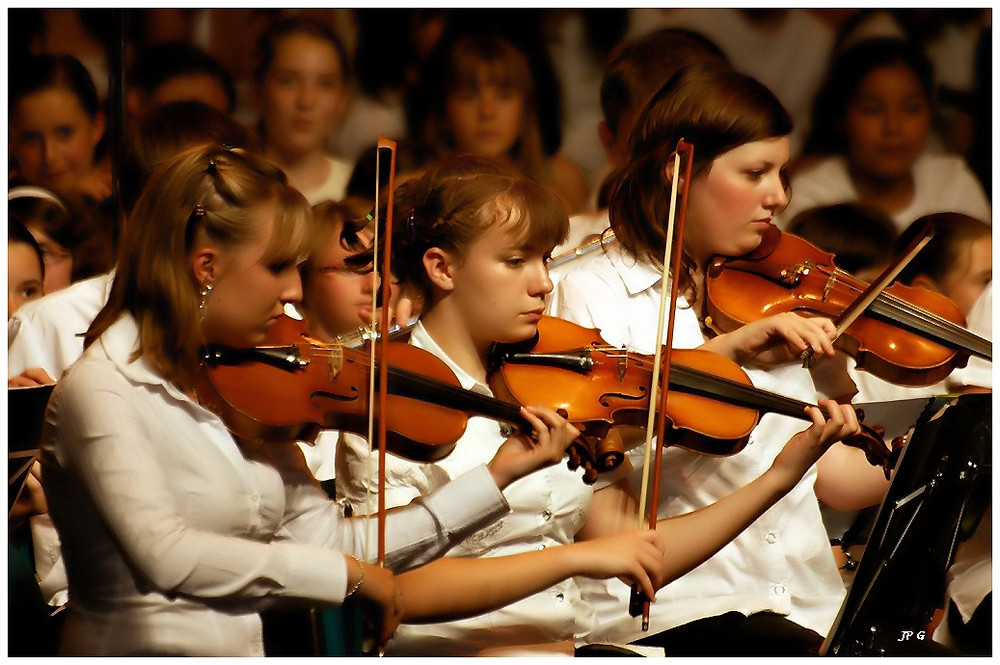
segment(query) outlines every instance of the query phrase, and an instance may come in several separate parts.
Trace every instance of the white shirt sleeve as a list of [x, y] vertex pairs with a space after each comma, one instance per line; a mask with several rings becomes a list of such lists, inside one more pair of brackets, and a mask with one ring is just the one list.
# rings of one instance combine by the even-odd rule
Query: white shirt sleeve
[[[113, 379], [104, 386], [81, 384], [70, 390], [57, 390], [49, 407], [48, 423], [58, 423], [58, 438], [52, 451], [58, 466], [43, 456], [47, 478], [68, 484], [80, 483], [79, 493], [65, 487], [66, 497], [86, 496], [135, 577], [137, 583], [168, 596], [185, 596], [207, 601], [235, 601], [253, 607], [272, 596], [283, 596], [323, 603], [340, 603], [345, 596], [347, 581], [346, 561], [340, 552], [302, 544], [233, 533], [227, 528], [239, 504], [196, 507], [179, 505], [178, 483], [219, 470], [210, 461], [192, 460], [183, 468], [164, 470], [164, 457], [156, 448], [149, 430], [163, 424], [129, 399], [127, 391], [115, 389]], [[63, 503], [50, 505], [55, 522], [80, 517], [72, 511], [87, 509]], [[201, 514], [199, 525], [189, 515], [195, 510]], [[250, 517], [250, 524], [258, 523], [261, 517]], [[207, 525], [219, 524], [217, 531]]]
[[[509, 512], [510, 508], [485, 465], [480, 465], [425, 496], [418, 496], [407, 505], [392, 509], [387, 514], [386, 531], [386, 566], [395, 571], [410, 569], [438, 558], [469, 535], [494, 522]], [[286, 476], [288, 507], [295, 514], [283, 527], [293, 539], [326, 545], [357, 556], [374, 556], [378, 524], [376, 519], [363, 516], [346, 519], [342, 517], [340, 504], [331, 502], [311, 478], [302, 477], [296, 482], [289, 483]]]

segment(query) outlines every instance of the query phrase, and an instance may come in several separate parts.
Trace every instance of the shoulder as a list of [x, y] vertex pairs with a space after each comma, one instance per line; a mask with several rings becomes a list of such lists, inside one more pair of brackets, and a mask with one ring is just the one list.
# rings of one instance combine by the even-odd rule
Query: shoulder
[[780, 213], [778, 225], [784, 227], [799, 212], [817, 206], [853, 201], [857, 198], [850, 179], [845, 160], [839, 156], [832, 156], [812, 163], [799, 171], [792, 176], [790, 186], [790, 201], [785, 210]]
[[975, 180], [974, 176], [963, 158], [957, 155], [941, 154], [924, 154], [914, 163], [914, 175], [922, 184], [925, 180], [927, 184], [940, 183], [942, 178], [948, 181], [960, 181]]
[[943, 154], [925, 154], [918, 159], [914, 166], [914, 176], [918, 199], [914, 204], [921, 213], [950, 210], [965, 213], [990, 223], [990, 204], [983, 188], [979, 181], [968, 167], [964, 159], [958, 156]]

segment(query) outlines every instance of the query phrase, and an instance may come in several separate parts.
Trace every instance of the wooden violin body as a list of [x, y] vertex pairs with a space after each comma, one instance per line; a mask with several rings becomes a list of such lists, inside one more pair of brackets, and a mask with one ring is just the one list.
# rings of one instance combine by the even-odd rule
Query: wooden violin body
[[[358, 348], [320, 342], [309, 337], [305, 324], [286, 317], [269, 333], [273, 343], [251, 349], [207, 348], [198, 393], [203, 405], [218, 414], [238, 437], [274, 441], [293, 439], [312, 440], [321, 429], [337, 429], [363, 434], [368, 432], [369, 397], [370, 341]], [[429, 353], [406, 343], [388, 343], [389, 387], [387, 414], [388, 446], [391, 453], [416, 461], [434, 461], [448, 455], [465, 430], [468, 417], [466, 399], [473, 399], [443, 361]], [[516, 408], [496, 413], [497, 419], [523, 424]]]
[[[622, 451], [602, 449], [602, 444], [610, 428], [616, 426], [645, 426], [649, 407], [652, 361], [650, 357], [609, 346], [600, 337], [598, 332], [558, 318], [542, 317], [537, 341], [528, 353], [513, 351], [505, 353], [502, 364], [491, 380], [491, 386], [498, 397], [522, 403], [541, 404], [566, 415], [581, 431], [581, 436], [592, 444], [589, 456], [596, 467], [603, 470], [606, 456], [617, 457]], [[749, 379], [739, 366], [725, 358], [705, 351], [675, 349], [671, 391], [668, 396], [668, 421], [671, 426], [670, 443], [702, 454], [720, 456], [733, 454], [742, 449], [758, 419], [755, 410], [718, 401], [707, 383], [701, 392], [689, 384], [692, 373], [697, 372], [750, 386]]]
[[[749, 255], [733, 259], [717, 258], [710, 264], [706, 277], [706, 323], [719, 332], [728, 332], [759, 318], [788, 311], [836, 319], [868, 285], [836, 268], [833, 255], [825, 252], [797, 236], [782, 232], [772, 226], [758, 250]], [[910, 386], [930, 385], [942, 380], [956, 367], [964, 366], [970, 353], [992, 355], [989, 343], [964, 329], [965, 319], [954, 303], [942, 294], [894, 283], [879, 295], [869, 310], [850, 325], [834, 345], [854, 358], [858, 367], [893, 383]]]
[[[646, 426], [654, 358], [607, 345], [597, 331], [561, 319], [545, 317], [539, 323], [536, 340], [507, 349], [500, 354], [502, 362], [491, 376], [491, 387], [499, 397], [523, 403], [542, 404], [565, 415], [581, 432], [580, 463], [603, 471], [608, 460], [618, 460], [625, 451], [608, 447], [607, 433], [612, 426]], [[707, 351], [673, 349], [665, 418], [669, 425], [663, 445], [674, 445], [703, 455], [726, 456], [742, 451], [762, 412], [771, 412], [810, 421], [804, 409], [809, 404], [756, 388], [739, 365], [725, 357]], [[878, 428], [862, 425], [862, 433], [844, 443], [863, 449], [870, 464], [882, 467], [887, 477], [895, 461]]]

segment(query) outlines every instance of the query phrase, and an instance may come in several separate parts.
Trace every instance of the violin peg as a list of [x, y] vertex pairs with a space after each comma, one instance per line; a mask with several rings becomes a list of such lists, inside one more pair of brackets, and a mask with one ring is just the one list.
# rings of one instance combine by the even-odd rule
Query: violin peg
[[567, 449], [568, 459], [567, 465], [570, 470], [575, 470], [580, 467], [582, 461], [578, 451], [575, 446], [572, 445]]

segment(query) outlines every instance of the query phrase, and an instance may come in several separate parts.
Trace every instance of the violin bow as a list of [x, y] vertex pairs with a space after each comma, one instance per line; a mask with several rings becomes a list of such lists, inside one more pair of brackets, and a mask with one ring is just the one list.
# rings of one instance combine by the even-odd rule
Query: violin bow
[[[389, 331], [389, 301], [391, 293], [391, 241], [393, 230], [393, 219], [394, 181], [396, 162], [396, 143], [380, 135], [376, 150], [375, 224], [373, 244], [374, 253], [373, 260], [374, 268], [378, 265], [379, 230], [381, 150], [390, 150], [390, 160], [386, 205], [384, 238], [385, 250], [382, 257], [382, 277], [381, 291], [382, 303], [379, 325], [383, 331]], [[387, 420], [384, 416], [387, 412], [388, 384], [388, 362], [377, 363], [378, 379], [378, 436], [378, 522], [377, 562], [379, 566], [385, 566], [385, 517], [386, 513], [385, 498], [385, 468], [387, 444]], [[387, 334], [374, 337], [370, 350], [371, 379], [369, 383], [369, 405], [375, 404], [374, 393], [377, 350], [383, 359], [387, 359], [389, 338]], [[369, 440], [371, 442], [375, 409], [369, 406]], [[372, 313], [377, 311], [378, 290], [372, 290]]]
[[[651, 382], [650, 406], [647, 418], [644, 463], [637, 514], [638, 527], [642, 528], [647, 509], [647, 493], [649, 493], [648, 528], [655, 530], [657, 525], [657, 509], [662, 456], [664, 441], [674, 324], [683, 246], [683, 236], [694, 147], [680, 138], [673, 154], [674, 165], [663, 261], [664, 279], [671, 275], [669, 315], [665, 326], [666, 303], [667, 291], [661, 288], [659, 313], [656, 336], [657, 345], [664, 337], [664, 326], [666, 339], [661, 352], [655, 353]], [[628, 610], [632, 616], [642, 615], [642, 630], [647, 631], [649, 626], [650, 599], [645, 597], [634, 584]], [[649, 491], [650, 473], [650, 461], [654, 428], [654, 418], [657, 445], [653, 467], [652, 489]], [[678, 211], [678, 183], [681, 179], [685, 184]], [[686, 153], [687, 158], [683, 176], [681, 176], [681, 153]], [[674, 243], [674, 237], [681, 238], [680, 242]], [[667, 272], [668, 264], [672, 268]]]
[[[928, 221], [920, 234], [916, 237], [899, 257], [882, 272], [880, 276], [867, 287], [840, 315], [834, 322], [836, 327], [836, 335], [835, 339], [840, 337], [856, 319], [864, 313], [867, 309], [890, 284], [895, 280], [898, 275], [932, 238], [934, 234], [933, 224]], [[800, 355], [804, 367], [811, 367], [814, 357], [812, 349], [808, 349]]]

